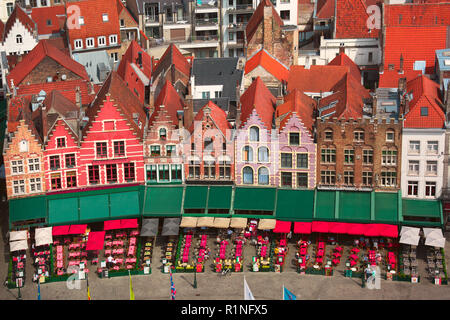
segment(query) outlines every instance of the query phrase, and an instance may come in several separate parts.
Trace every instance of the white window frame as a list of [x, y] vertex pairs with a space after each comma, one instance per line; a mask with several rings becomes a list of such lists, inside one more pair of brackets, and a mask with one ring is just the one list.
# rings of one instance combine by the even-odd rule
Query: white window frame
[[[408, 175], [418, 176], [420, 172], [420, 161], [418, 160], [409, 160], [408, 165]], [[417, 169], [414, 168], [417, 167]]]
[[[95, 41], [93, 37], [89, 37], [91, 38], [86, 38], [86, 48], [91, 48], [95, 46]], [[90, 45], [89, 46], [89, 41], [92, 41], [92, 44]]]
[[[408, 153], [413, 154], [420, 154], [420, 144], [421, 144], [419, 140], [410, 140], [409, 143], [408, 149]], [[414, 145], [414, 148], [411, 148], [413, 147]], [[416, 147], [417, 145], [417, 148], [415, 148]]]
[[[82, 39], [75, 39], [74, 42], [74, 49], [82, 49], [83, 47], [83, 43]], [[77, 43], [79, 44], [81, 45], [77, 45]]]
[[[410, 197], [418, 197], [419, 191], [419, 182], [417, 181], [408, 181], [407, 184], [407, 195]], [[416, 194], [410, 194], [409, 191], [411, 185], [412, 188], [416, 187]]]
[[[430, 154], [438, 154], [439, 146], [439, 142], [437, 141], [427, 141], [427, 153]], [[435, 147], [435, 148], [433, 147], [434, 145]]]
[[[16, 36], [16, 44], [23, 44], [23, 39], [22, 35], [18, 34]], [[17, 40], [21, 39], [20, 40], [20, 41]]]
[[[112, 45], [117, 44], [118, 39], [116, 34], [112, 35], [109, 35], [109, 44]], [[113, 42], [112, 39], [115, 39]]]
[[[34, 193], [41, 192], [42, 190], [42, 182], [40, 177], [35, 177], [37, 178], [30, 178], [29, 181], [30, 193]], [[33, 190], [33, 186], [34, 188], [36, 190]]]
[[[390, 130], [386, 132], [386, 142], [394, 142], [395, 140], [395, 132], [391, 130]], [[392, 135], [392, 139], [391, 139], [388, 137], [391, 133]]]
[[[26, 193], [25, 188], [25, 180], [23, 179], [19, 179], [21, 180], [15, 180], [14, 179], [12, 188], [13, 190], [13, 194], [16, 195], [21, 195]], [[16, 187], [18, 188], [16, 193]], [[22, 189], [22, 191], [19, 190]]]
[[[438, 165], [437, 161], [427, 161], [426, 164], [426, 175], [436, 176], [438, 168], [437, 170]], [[433, 169], [435, 170], [430, 170], [430, 168]]]
[[106, 46], [106, 37], [104, 36], [99, 36], [98, 38], [97, 36], [98, 46]]
[[[24, 170], [24, 165], [23, 160], [11, 160], [11, 175], [17, 175], [25, 173]], [[14, 168], [16, 168], [16, 172], [14, 172]]]
[[[435, 198], [436, 196], [437, 187], [437, 183], [434, 181], [426, 181], [425, 184], [425, 189], [424, 191], [425, 197], [430, 198]], [[427, 194], [431, 189], [432, 185], [430, 184], [434, 184], [434, 195]], [[428, 189], [430, 190], [427, 190]]]
[[38, 158], [29, 158], [28, 161], [28, 172], [31, 173], [40, 172], [40, 159]]
[[103, 13], [102, 16], [102, 21], [105, 22], [109, 22], [109, 20], [108, 13]]
[[84, 17], [83, 16], [79, 16], [79, 25], [84, 25], [85, 24], [84, 20]]

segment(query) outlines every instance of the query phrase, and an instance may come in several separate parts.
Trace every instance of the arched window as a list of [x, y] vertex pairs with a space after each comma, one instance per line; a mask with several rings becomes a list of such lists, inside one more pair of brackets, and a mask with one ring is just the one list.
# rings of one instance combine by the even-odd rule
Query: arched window
[[250, 167], [244, 167], [243, 172], [243, 183], [246, 184], [253, 184], [253, 169]]
[[161, 128], [159, 131], [159, 133], [160, 139], [165, 140], [167, 135], [166, 129], [165, 128]]
[[259, 141], [259, 128], [255, 126], [251, 126], [253, 127], [250, 127], [250, 141]]
[[258, 150], [258, 162], [268, 162], [269, 160], [269, 149], [266, 147], [260, 147]]
[[16, 43], [18, 44], [22, 44], [22, 36], [20, 35], [16, 35]]
[[19, 146], [20, 153], [21, 152], [28, 152], [28, 141], [24, 140], [21, 140]]
[[252, 162], [253, 160], [253, 151], [251, 147], [249, 146], [244, 146], [243, 151], [243, 161], [248, 162]]
[[258, 184], [262, 185], [266, 185], [269, 184], [269, 170], [265, 167], [260, 167], [258, 171]]
[[333, 130], [329, 129], [326, 129], [324, 132], [324, 140], [328, 141], [332, 141], [333, 139]]

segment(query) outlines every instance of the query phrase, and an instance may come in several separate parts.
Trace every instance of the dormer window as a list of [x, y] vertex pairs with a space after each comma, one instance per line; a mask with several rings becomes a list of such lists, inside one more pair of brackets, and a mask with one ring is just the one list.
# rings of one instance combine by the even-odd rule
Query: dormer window
[[98, 46], [105, 46], [106, 44], [106, 37], [104, 36], [100, 36], [96, 39], [98, 40]]
[[79, 19], [79, 25], [84, 25], [84, 17], [80, 16]]
[[109, 43], [110, 45], [117, 44], [117, 35], [110, 35], [109, 38]]
[[106, 13], [102, 14], [102, 18], [103, 22], [108, 22], [109, 20], [108, 15], [109, 14]]
[[83, 47], [83, 43], [81, 39], [78, 39], [74, 40], [74, 48], [77, 49], [81, 49]]
[[421, 116], [428, 116], [428, 107], [421, 107]]
[[86, 47], [89, 48], [94, 47], [94, 38], [87, 38], [86, 41]]

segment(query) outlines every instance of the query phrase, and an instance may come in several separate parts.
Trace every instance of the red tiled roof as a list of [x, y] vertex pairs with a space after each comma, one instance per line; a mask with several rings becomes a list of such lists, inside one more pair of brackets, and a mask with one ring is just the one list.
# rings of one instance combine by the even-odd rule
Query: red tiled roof
[[208, 100], [208, 103], [203, 106], [199, 111], [195, 117], [194, 119], [194, 123], [191, 125], [190, 130], [191, 134], [194, 130], [194, 125], [195, 121], [202, 121], [203, 118], [205, 114], [205, 109], [209, 107], [210, 111], [209, 115], [210, 117], [216, 125], [219, 130], [226, 136], [226, 131], [231, 128], [231, 126], [227, 119], [227, 116], [224, 110], [223, 110], [212, 102]]
[[253, 111], [253, 109], [256, 109], [258, 115], [268, 130], [272, 130], [273, 116], [275, 111], [274, 107], [276, 104], [276, 99], [269, 90], [264, 84], [260, 77], [258, 77], [253, 82], [243, 94], [240, 99], [241, 105], [241, 127], [246, 122]]
[[[84, 0], [76, 2], [76, 6], [78, 6], [80, 10], [80, 16], [84, 18], [84, 25], [82, 25], [78, 28], [68, 28], [68, 34], [71, 46], [74, 48], [74, 40], [79, 39], [83, 39], [83, 49], [85, 46], [85, 39], [92, 37], [94, 38], [94, 46], [98, 47], [97, 38], [99, 36], [106, 36], [106, 45], [109, 45], [109, 35], [117, 35], [117, 44], [121, 43], [119, 19], [118, 16], [117, 4], [116, 0]], [[108, 21], [104, 23], [102, 16], [104, 14], [108, 14]], [[73, 13], [68, 9], [67, 15], [68, 17]], [[70, 4], [66, 8], [70, 9]]]
[[250, 41], [257, 29], [260, 23], [263, 21], [264, 17], [264, 7], [272, 7], [272, 12], [273, 18], [276, 23], [281, 26], [285, 25], [284, 24], [282, 20], [278, 14], [270, 0], [261, 0], [261, 1], [255, 10], [248, 22], [246, 28], [246, 33], [247, 41]]
[[[86, 116], [89, 117], [89, 121], [83, 130], [83, 137], [89, 129], [92, 122], [97, 115], [104, 103], [104, 100], [108, 100], [108, 95], [114, 105], [117, 105], [123, 115], [127, 120], [132, 130], [136, 133], [138, 138], [142, 138], [143, 136], [146, 119], [146, 115], [144, 110], [144, 106], [139, 100], [128, 88], [126, 84], [118, 74], [114, 71], [112, 71], [97, 94], [95, 99], [86, 111]], [[140, 126], [134, 121], [134, 115], [137, 114]]]
[[384, 20], [387, 27], [402, 26], [446, 26], [450, 25], [450, 3], [445, 3], [421, 3], [413, 4], [391, 5], [385, 5]]
[[159, 110], [161, 109], [160, 106], [163, 105], [169, 116], [171, 121], [174, 126], [178, 126], [178, 116], [177, 111], [183, 110], [184, 105], [183, 101], [175, 89], [167, 79], [159, 94], [155, 102], [155, 107], [154, 111], [151, 116], [149, 122], [149, 126], [153, 123]]
[[275, 58], [268, 53], [265, 49], [261, 49], [246, 62], [245, 67], [245, 74], [247, 74], [259, 66], [263, 67], [264, 69], [275, 77], [280, 81], [287, 81], [289, 74], [288, 68], [286, 67], [280, 62]]
[[332, 61], [328, 63], [328, 65], [343, 66], [348, 66], [350, 70], [350, 74], [358, 81], [361, 81], [361, 72], [358, 66], [344, 53], [340, 53], [339, 55], [335, 57]]
[[332, 66], [328, 65], [324, 66], [312, 65], [310, 69], [306, 69], [302, 66], [295, 65], [290, 68], [288, 80], [288, 92], [296, 88], [302, 92], [326, 92], [331, 91], [332, 87], [340, 80], [342, 79], [345, 74], [349, 72], [349, 66]]
[[161, 72], [160, 68], [164, 63], [164, 61], [168, 60], [170, 61], [169, 65], [175, 65], [175, 68], [184, 74], [189, 77], [190, 75], [191, 65], [185, 57], [181, 53], [175, 44], [171, 43], [168, 47], [162, 56], [158, 61], [154, 69], [154, 74], [158, 74]]
[[8, 85], [10, 85], [11, 80], [14, 80], [14, 85], [18, 86], [27, 75], [47, 56], [54, 60], [61, 65], [84, 79], [88, 80], [89, 78], [84, 66], [80, 64], [64, 53], [52, 45], [46, 40], [41, 40], [22, 60], [9, 74], [7, 77]]
[[4, 31], [3, 38], [7, 38], [6, 37], [16, 21], [17, 19], [32, 35], [33, 31], [37, 28], [36, 24], [24, 11], [19, 5], [15, 5], [15, 7], [13, 11], [9, 17], [5, 25]]
[[[423, 75], [407, 83], [407, 94], [412, 94], [412, 99], [409, 103], [409, 112], [405, 115], [404, 126], [406, 128], [444, 128], [445, 118], [445, 114], [440, 106], [441, 102], [439, 85], [425, 76]], [[421, 116], [421, 107], [428, 107], [428, 116]]]
[[388, 69], [389, 64], [394, 65], [394, 70], [399, 70], [400, 56], [403, 55], [404, 60], [403, 69], [406, 71], [414, 69], [414, 61], [421, 60], [426, 60], [426, 68], [425, 72], [428, 74], [434, 73], [435, 59], [435, 51], [439, 49], [446, 49], [447, 26], [439, 26], [437, 27], [387, 27], [385, 34], [385, 43], [384, 68]]
[[298, 90], [294, 88], [294, 90], [284, 97], [284, 103], [280, 105], [276, 108], [275, 117], [277, 118], [286, 114], [287, 114], [283, 120], [280, 125], [280, 131], [284, 126], [288, 120], [291, 116], [293, 112], [295, 112], [306, 128], [312, 133], [313, 129], [314, 121], [313, 113], [316, 106], [316, 101]]
[[335, 5], [335, 0], [318, 0], [317, 3], [317, 10], [316, 17], [319, 19], [330, 19], [334, 17]]
[[412, 70], [404, 71], [402, 75], [398, 71], [394, 70], [384, 70], [383, 73], [380, 73], [379, 78], [379, 83], [378, 87], [383, 88], [397, 88], [398, 86], [398, 82], [400, 78], [406, 78], [408, 82], [409, 81], [421, 75], [421, 71], [419, 70]]
[[8, 115], [7, 128], [9, 133], [12, 133], [16, 131], [20, 120], [23, 119], [23, 113], [27, 111], [29, 104], [31, 100], [30, 97], [21, 97], [17, 96], [10, 99], [10, 103], [8, 109], [9, 114]]
[[[64, 25], [66, 18], [65, 6], [59, 5], [57, 6], [47, 7], [33, 8], [31, 14], [32, 19], [36, 22], [39, 35], [56, 34], [60, 33], [60, 30], [64, 28]], [[48, 25], [47, 21], [50, 21], [50, 25]]]
[[3, 40], [4, 31], [5, 27], [5, 25], [0, 19], [0, 42], [4, 41]]
[[366, 11], [367, 7], [363, 0], [337, 0], [336, 11], [336, 23], [335, 37], [336, 39], [341, 38], [341, 39], [348, 38], [378, 38], [379, 34], [379, 29], [375, 29], [369, 30], [367, 27], [367, 21], [370, 17]]

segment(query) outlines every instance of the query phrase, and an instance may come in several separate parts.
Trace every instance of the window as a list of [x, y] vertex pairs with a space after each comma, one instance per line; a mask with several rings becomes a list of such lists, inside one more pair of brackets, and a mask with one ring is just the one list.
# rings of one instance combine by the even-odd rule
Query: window
[[382, 171], [381, 174], [381, 184], [382, 186], [391, 187], [395, 187], [396, 185], [396, 172], [394, 171]]
[[118, 53], [116, 52], [114, 52], [110, 54], [110, 56], [113, 62], [118, 62]]
[[421, 116], [428, 116], [428, 107], [421, 107]]
[[364, 186], [368, 186], [372, 185], [372, 172], [370, 171], [363, 171], [362, 174], [362, 183]]
[[288, 10], [281, 10], [280, 12], [280, 16], [282, 20], [289, 20], [290, 18], [290, 11]]
[[182, 179], [182, 165], [180, 164], [173, 164], [175, 165], [171, 165], [171, 180], [174, 181], [181, 181]]
[[321, 151], [321, 162], [324, 163], [335, 163], [336, 161], [336, 149], [324, 148]]
[[354, 164], [354, 150], [352, 149], [345, 149], [344, 152], [344, 163], [347, 164]]
[[60, 163], [59, 156], [51, 156], [49, 157], [50, 169], [52, 170], [56, 170], [60, 168]]
[[38, 158], [31, 158], [33, 159], [28, 159], [29, 172], [31, 173], [34, 172], [39, 172], [40, 170], [40, 159]]
[[392, 166], [396, 165], [397, 161], [397, 151], [393, 150], [383, 150], [382, 153], [382, 165], [388, 166]]
[[321, 173], [321, 183], [327, 185], [335, 184], [335, 171], [326, 170], [322, 170]]
[[176, 156], [176, 146], [174, 145], [167, 145], [166, 148], [166, 155], [169, 156]]
[[210, 99], [210, 92], [209, 91], [207, 92], [202, 92], [202, 99]]
[[23, 160], [13, 160], [15, 161], [11, 161], [11, 164], [12, 174], [19, 174], [24, 173]]
[[215, 91], [215, 98], [219, 98], [222, 97], [222, 91]]
[[25, 181], [23, 180], [16, 180], [14, 181], [13, 182], [13, 194], [17, 195], [20, 194], [24, 194], [25, 192]]
[[308, 173], [297, 173], [297, 188], [307, 188], [308, 186]]
[[79, 25], [84, 25], [84, 18], [85, 17], [81, 16], [79, 18]]
[[425, 191], [425, 196], [430, 197], [435, 197], [436, 195], [436, 182], [426, 182]]
[[233, 32], [229, 32], [229, 41], [233, 41], [234, 39], [234, 33]]
[[124, 19], [120, 19], [120, 27], [125, 27], [125, 23]]
[[74, 45], [75, 49], [81, 49], [83, 46], [82, 40], [81, 39], [78, 39], [74, 40]]
[[61, 179], [61, 175], [60, 173], [56, 173], [51, 175], [51, 189], [53, 190], [57, 190], [62, 188]]
[[250, 133], [249, 140], [252, 141], [258, 142], [259, 140], [259, 128], [255, 126], [251, 126], [253, 127], [250, 127]]
[[269, 149], [266, 147], [260, 147], [258, 150], [258, 162], [269, 162]]
[[200, 163], [197, 161], [190, 161], [189, 170], [189, 178], [200, 178]]
[[66, 176], [67, 188], [75, 187], [77, 186], [77, 182], [76, 171], [68, 171], [70, 172], [66, 172]]
[[29, 180], [30, 192], [40, 192], [42, 190], [41, 183], [41, 178], [30, 178]]
[[426, 165], [426, 175], [437, 175], [437, 161], [427, 161]]
[[43, 7], [47, 6], [47, 0], [41, 0], [41, 6]]
[[56, 139], [57, 141], [57, 148], [62, 148], [66, 147], [66, 144], [65, 139], [63, 136], [62, 138], [58, 138]]
[[104, 167], [106, 167], [106, 172], [107, 182], [109, 183], [113, 183], [117, 182], [117, 165], [115, 164], [108, 164]]
[[290, 153], [281, 153], [281, 167], [284, 168], [292, 168], [292, 154]]
[[205, 153], [211, 154], [213, 151], [213, 141], [211, 137], [205, 137], [204, 144], [204, 153], [207, 152]]
[[151, 156], [160, 156], [160, 146], [158, 145], [152, 145], [154, 146], [150, 146]]
[[86, 47], [89, 48], [94, 47], [94, 38], [87, 38], [86, 41]]
[[97, 165], [88, 166], [89, 183], [92, 184], [96, 184], [100, 182], [99, 171], [99, 166]]
[[427, 144], [427, 152], [433, 154], [437, 154], [438, 152], [438, 141], [428, 141]]
[[299, 133], [289, 133], [289, 145], [293, 145], [298, 146], [300, 143], [300, 137]]
[[418, 196], [418, 181], [408, 181], [408, 190], [407, 192], [408, 196]]
[[146, 167], [148, 169], [146, 170], [147, 176], [147, 181], [157, 181], [157, 166], [155, 165], [150, 165]]
[[28, 141], [26, 140], [21, 140], [19, 144], [19, 151], [22, 152], [28, 152]]
[[352, 171], [344, 171], [344, 184], [347, 185], [353, 185], [354, 183], [354, 172]]
[[117, 157], [124, 157], [125, 155], [125, 141], [114, 141], [113, 146], [114, 144], [114, 156]]
[[6, 5], [7, 11], [7, 15], [10, 16], [13, 11], [14, 7], [14, 4], [12, 3], [7, 3]]
[[117, 35], [110, 35], [109, 38], [109, 43], [110, 45], [117, 44]]
[[21, 35], [16, 35], [16, 43], [18, 44], [22, 44], [23, 40]]
[[252, 162], [253, 160], [253, 152], [251, 147], [249, 146], [244, 146], [243, 151], [243, 161], [248, 162]]
[[246, 184], [253, 184], [253, 169], [250, 167], [244, 167], [243, 172], [243, 183]]
[[159, 131], [159, 136], [161, 140], [165, 140], [167, 136], [167, 132], [165, 128], [161, 128]]
[[363, 152], [363, 163], [364, 165], [368, 165], [373, 164], [373, 150], [368, 149], [364, 149]]
[[419, 161], [417, 160], [410, 160], [408, 164], [408, 175], [419, 175]]
[[372, 63], [373, 61], [373, 52], [369, 52], [368, 55], [368, 63]]
[[106, 37], [104, 36], [100, 36], [96, 39], [98, 40], [98, 46], [105, 46], [106, 44]]
[[97, 142], [96, 145], [96, 154], [97, 158], [106, 158], [108, 156], [107, 153], [107, 142]]
[[394, 131], [387, 131], [386, 134], [386, 142], [394, 142], [395, 136]]
[[307, 169], [308, 167], [308, 154], [306, 153], [301, 153], [297, 154], [297, 168], [302, 169]]
[[102, 13], [102, 18], [103, 22], [108, 22], [109, 21], [108, 16], [107, 12], [106, 14], [105, 12], [103, 15]]
[[420, 153], [420, 141], [410, 141], [409, 144], [409, 153]]
[[204, 178], [209, 178], [214, 179], [215, 177], [215, 162], [211, 161], [205, 161], [204, 164]]
[[292, 187], [292, 173], [290, 172], [282, 172], [281, 175], [281, 186], [284, 187]]
[[354, 130], [354, 141], [359, 142], [363, 142], [364, 140], [364, 131], [360, 130], [356, 130], [355, 132]]
[[333, 139], [333, 131], [331, 130], [327, 130], [324, 132], [325, 138], [325, 140], [328, 141], [332, 141]]
[[158, 165], [159, 181], [166, 181], [166, 182], [170, 180], [169, 173], [169, 165], [167, 164], [161, 164], [163, 165]]
[[263, 185], [268, 185], [269, 183], [269, 171], [266, 167], [262, 167], [258, 169], [258, 184]]
[[222, 179], [230, 179], [231, 177], [231, 164], [228, 162], [224, 161], [220, 161], [219, 164], [219, 178]]

